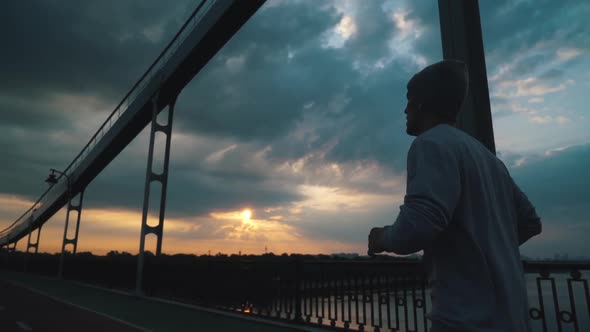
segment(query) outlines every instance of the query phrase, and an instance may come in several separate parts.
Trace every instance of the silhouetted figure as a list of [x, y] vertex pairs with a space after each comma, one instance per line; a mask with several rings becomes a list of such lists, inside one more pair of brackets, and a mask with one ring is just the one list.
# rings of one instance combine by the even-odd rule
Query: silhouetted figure
[[432, 321], [431, 332], [452, 331], [529, 331], [528, 304], [519, 246], [541, 232], [542, 225], [535, 209], [513, 180], [504, 164], [479, 141], [455, 127], [456, 119], [467, 95], [468, 77], [466, 65], [460, 61], [446, 60], [427, 67], [415, 75], [407, 84], [407, 134], [416, 137], [409, 150], [407, 164], [407, 192], [396, 221], [392, 226], [372, 229], [369, 236], [369, 255], [384, 251], [405, 255], [424, 250], [423, 261], [428, 272], [431, 289], [432, 309], [428, 316]]

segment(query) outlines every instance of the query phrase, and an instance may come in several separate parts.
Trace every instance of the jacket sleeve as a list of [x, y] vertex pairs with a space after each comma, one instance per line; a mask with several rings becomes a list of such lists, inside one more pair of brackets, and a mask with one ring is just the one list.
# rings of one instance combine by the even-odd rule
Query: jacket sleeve
[[527, 197], [521, 190], [511, 177], [514, 200], [514, 205], [516, 210], [517, 222], [518, 240], [520, 246], [532, 237], [541, 233], [542, 229], [542, 225], [539, 216], [538, 216], [534, 207]]
[[404, 203], [400, 208], [400, 212], [394, 224], [390, 226], [386, 226], [382, 240], [382, 247], [387, 251], [402, 255], [406, 255], [422, 250], [430, 245], [437, 236], [441, 232], [448, 226], [461, 195], [461, 173], [457, 159], [447, 146], [436, 142], [418, 138], [413, 143], [408, 153], [407, 178], [407, 188]]

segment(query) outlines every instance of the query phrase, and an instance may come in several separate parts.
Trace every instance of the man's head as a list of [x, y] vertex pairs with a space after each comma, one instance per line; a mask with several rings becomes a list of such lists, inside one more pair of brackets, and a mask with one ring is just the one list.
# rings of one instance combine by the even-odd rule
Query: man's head
[[407, 117], [407, 133], [412, 136], [418, 136], [423, 132], [441, 123], [445, 123], [454, 125], [458, 114], [461, 110], [466, 97], [469, 83], [468, 78], [468, 72], [466, 64], [460, 61], [454, 60], [444, 60], [427, 67], [413, 76], [407, 84], [407, 95], [408, 103], [405, 110]]

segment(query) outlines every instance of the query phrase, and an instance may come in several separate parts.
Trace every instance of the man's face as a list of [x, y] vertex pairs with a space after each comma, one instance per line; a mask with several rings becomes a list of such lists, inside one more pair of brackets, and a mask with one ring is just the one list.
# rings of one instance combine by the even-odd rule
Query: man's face
[[416, 136], [419, 134], [420, 120], [420, 111], [418, 108], [418, 102], [415, 96], [408, 91], [407, 95], [407, 104], [404, 112], [406, 115], [406, 133], [411, 136]]

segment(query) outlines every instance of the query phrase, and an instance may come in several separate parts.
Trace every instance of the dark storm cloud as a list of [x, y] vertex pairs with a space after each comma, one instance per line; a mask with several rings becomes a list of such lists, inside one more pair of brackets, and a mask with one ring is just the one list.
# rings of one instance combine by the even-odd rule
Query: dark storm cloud
[[[0, 24], [0, 39], [3, 45], [0, 56], [0, 108], [2, 123], [0, 152], [4, 156], [1, 175], [3, 181], [2, 192], [22, 194], [30, 198], [43, 191], [42, 177], [46, 176], [48, 167], [65, 167], [84, 145], [85, 139], [72, 147], [51, 137], [73, 135], [72, 114], [81, 113], [85, 105], [80, 105], [80, 110], [60, 108], [59, 103], [54, 103], [56, 94], [99, 96], [114, 104], [126, 91], [147, 67], [192, 9], [185, 2], [172, 6], [156, 1], [143, 1], [139, 4], [131, 1], [80, 2], [74, 1], [8, 1], [2, 5]], [[89, 138], [94, 133], [90, 132], [82, 136]]]
[[[362, 160], [375, 160], [387, 167], [400, 171], [404, 169], [406, 149], [410, 140], [404, 134], [403, 110], [406, 79], [413, 73], [399, 69], [407, 64], [394, 61], [386, 67], [367, 75], [353, 68], [353, 61], [372, 63], [386, 56], [389, 51], [388, 41], [397, 33], [390, 12], [385, 12], [379, 2], [360, 2], [355, 13], [357, 32], [340, 49], [324, 48], [326, 33], [335, 27], [342, 18], [335, 8], [327, 5], [320, 8], [312, 2], [287, 2], [280, 6], [265, 8], [255, 15], [193, 81], [181, 96], [175, 121], [176, 131], [252, 141], [254, 145], [272, 147], [267, 157], [277, 163], [300, 158], [309, 153], [328, 147], [324, 161], [344, 163]], [[22, 39], [10, 39], [13, 51], [6, 55], [23, 74], [15, 87], [24, 86], [47, 93], [64, 90], [74, 93], [90, 92], [100, 95], [125, 92], [122, 81], [132, 82], [155, 56], [177, 27], [185, 6], [159, 8], [158, 3], [143, 3], [139, 9], [125, 2], [115, 7], [97, 4], [72, 5], [45, 3], [25, 9], [12, 4], [8, 10], [14, 18], [4, 23], [22, 31]], [[220, 181], [235, 181], [236, 188], [258, 182], [264, 188], [264, 174], [207, 169], [204, 175], [213, 183], [208, 187], [196, 181], [193, 188], [187, 185], [179, 186], [188, 192], [197, 193], [211, 191], [212, 200], [203, 197], [201, 206], [228, 206], [234, 203], [227, 194], [227, 204], [223, 203]], [[432, 50], [437, 48], [428, 43], [438, 34], [433, 17], [437, 12], [431, 6], [422, 10], [413, 8], [408, 15], [426, 26], [424, 48]], [[303, 119], [306, 105], [314, 105], [307, 111], [320, 115], [307, 143], [292, 140], [289, 134]], [[135, 196], [141, 197], [143, 182], [140, 176], [134, 184], [125, 185], [117, 204], [137, 206]], [[27, 10], [30, 22], [58, 22], [43, 29], [46, 36], [36, 44], [24, 41], [37, 40], [38, 28], [18, 20]], [[143, 34], [146, 29], [158, 25], [164, 26], [161, 40], [155, 43]], [[134, 162], [120, 162], [121, 174], [135, 173]], [[266, 190], [271, 196], [297, 198], [293, 188], [284, 188], [285, 195]], [[110, 198], [113, 191], [106, 186], [93, 188], [100, 197]], [[116, 187], [125, 183], [126, 176], [113, 174], [114, 181], [105, 181]], [[34, 52], [32, 48], [49, 50], [35, 61], [31, 58]], [[248, 158], [243, 156], [234, 163], [241, 164]], [[138, 185], [134, 193], [122, 193]], [[122, 161], [132, 158], [123, 154]], [[197, 167], [191, 172], [203, 171]], [[15, 54], [25, 54], [21, 59]], [[71, 71], [74, 75], [62, 75]]]
[[[45, 138], [41, 135], [32, 135], [28, 133], [24, 135], [16, 134], [12, 141], [5, 140], [4, 138], [0, 141], [0, 150], [2, 154], [2, 171], [0, 171], [0, 193], [19, 195], [34, 201], [44, 192], [47, 187], [44, 181], [49, 173], [49, 168], [63, 163], [63, 161], [71, 157], [71, 153], [61, 150], [46, 151], [46, 147]], [[4, 129], [0, 127], [3, 132], [3, 137], [14, 129]], [[18, 146], [13, 143], [18, 141]]]
[[329, 153], [327, 159], [339, 162], [346, 162], [356, 160], [376, 160], [384, 166], [400, 171], [404, 169], [407, 148], [411, 140], [405, 133], [405, 119], [404, 110], [407, 78], [399, 70], [398, 63], [394, 62], [383, 71], [373, 74], [371, 78], [355, 84], [349, 93], [350, 101], [343, 112], [347, 116], [343, 125], [323, 135], [338, 137], [338, 142]]
[[[64, 168], [79, 151], [94, 132], [77, 133], [73, 121], [77, 116], [89, 116], [86, 103], [90, 100], [81, 100], [79, 106], [74, 102], [67, 105], [58, 100], [58, 96], [83, 96], [100, 99], [100, 110], [107, 114], [113, 109], [101, 107], [110, 104], [115, 105], [152, 61], [192, 9], [192, 4], [176, 2], [176, 6], [170, 6], [157, 1], [80, 2], [72, 1], [9, 1], [4, 3], [0, 16], [0, 39], [3, 45], [0, 55], [0, 109], [2, 116], [0, 135], [0, 152], [3, 156], [1, 177], [3, 182], [1, 192], [21, 194], [31, 198], [44, 190], [42, 181], [51, 167]], [[71, 142], [75, 135], [76, 142]]]
[[12, 127], [23, 128], [27, 128], [37, 130], [43, 130], [50, 128], [69, 125], [67, 115], [48, 111], [48, 105], [40, 100], [34, 99], [27, 99], [3, 95], [5, 96], [0, 95], [0, 111], [2, 115], [2, 125], [8, 129]]
[[56, 91], [67, 91], [71, 93], [90, 93], [111, 96], [123, 96], [126, 91], [141, 74], [179, 27], [192, 9], [186, 1], [176, 2], [174, 7], [159, 1], [110, 1], [90, 2], [68, 1], [7, 1], [3, 5], [0, 23], [0, 39], [3, 45], [0, 55], [0, 89], [3, 94], [16, 94], [22, 96], [49, 94]]
[[563, 151], [549, 152], [550, 156], [538, 156], [522, 166], [513, 170], [513, 176], [529, 194], [531, 200], [535, 202], [544, 211], [550, 212], [554, 208], [571, 206], [583, 208], [585, 217], [579, 216], [585, 219], [590, 218], [590, 203], [588, 199], [590, 195], [590, 173], [586, 170], [590, 169], [590, 145], [582, 145], [568, 148]]
[[548, 156], [533, 156], [522, 166], [511, 169], [512, 176], [536, 207], [538, 214], [541, 218], [544, 225], [544, 234], [527, 244], [529, 252], [546, 257], [552, 257], [555, 252], [563, 253], [568, 252], [578, 256], [586, 256], [590, 249], [587, 239], [590, 232], [590, 227], [588, 223], [590, 219], [590, 175], [588, 171], [590, 167], [590, 144], [569, 147], [562, 151], [554, 152]]
[[2, 123], [0, 123], [0, 153], [2, 157], [2, 165], [0, 173], [0, 193], [22, 195], [34, 201], [46, 188], [43, 182], [49, 171], [50, 167], [58, 168], [65, 167], [81, 147], [74, 143], [69, 144], [58, 143], [65, 133], [73, 133], [73, 126], [69, 117], [59, 109], [40, 100], [32, 98], [31, 99], [11, 98], [4, 96], [0, 96], [0, 112], [2, 116]]
[[[377, 2], [361, 2], [354, 16], [359, 30], [340, 48], [324, 48], [326, 33], [342, 19], [331, 6], [319, 10], [310, 3], [306, 2], [269, 8], [258, 13], [232, 40], [182, 94], [180, 108], [190, 109], [190, 114], [180, 115], [179, 126], [186, 131], [195, 130], [213, 135], [232, 136], [240, 139], [255, 140], [273, 147], [270, 158], [284, 157], [296, 159], [338, 138], [331, 152], [326, 155], [328, 161], [342, 162], [361, 159], [379, 160], [400, 168], [405, 158], [404, 148], [408, 145], [402, 124], [406, 77], [399, 67], [405, 63], [393, 62], [381, 70], [377, 70], [368, 77], [352, 65], [356, 61], [370, 64], [390, 54], [388, 43], [396, 32], [390, 13], [385, 12]], [[325, 116], [316, 123], [315, 139], [306, 141], [307, 146], [289, 141], [288, 134], [303, 118], [306, 104], [311, 112]], [[234, 71], [227, 65], [232, 61], [240, 62], [239, 68]]]
[[[166, 215], [172, 217], [183, 217], [206, 216], [212, 211], [234, 210], [249, 207], [261, 208], [282, 205], [301, 200], [303, 196], [297, 193], [291, 181], [273, 178], [273, 165], [260, 165], [252, 164], [251, 156], [255, 151], [255, 146], [244, 146], [228, 152], [215, 163], [208, 162], [208, 158], [219, 146], [212, 143], [213, 147], [191, 150], [189, 156], [181, 149], [173, 145], [171, 149], [171, 158], [169, 171]], [[145, 185], [146, 157], [139, 152], [147, 149], [147, 137], [143, 134], [117, 157], [88, 187], [85, 196], [85, 203], [88, 207], [99, 208], [126, 208], [141, 212]], [[150, 208], [153, 213], [158, 212], [161, 186], [158, 182], [152, 182], [150, 196]], [[157, 173], [161, 172], [162, 154], [156, 153], [153, 171]], [[200, 137], [206, 142], [211, 142], [211, 139]]]
[[359, 60], [362, 62], [374, 62], [389, 55], [390, 51], [387, 42], [394, 36], [395, 32], [392, 17], [382, 9], [382, 3], [367, 1], [359, 1], [354, 4], [356, 8], [354, 19], [361, 24], [356, 25], [356, 31], [346, 43], [345, 46], [349, 55], [355, 60]]
[[[282, 187], [273, 181], [265, 179], [238, 179], [221, 175], [212, 175], [196, 167], [186, 172], [171, 167], [169, 178], [166, 211], [166, 215], [173, 218], [180, 217], [208, 215], [212, 211], [222, 211], [255, 206], [261, 208], [290, 203], [304, 198], [295, 192], [294, 188]], [[88, 193], [85, 197], [87, 207], [106, 208], [128, 208], [133, 210], [140, 211], [143, 203], [144, 185], [145, 176], [143, 172], [115, 171], [106, 173], [98, 178], [88, 187]], [[161, 185], [157, 182], [152, 185], [150, 205], [150, 210], [155, 214], [158, 210]]]
[[442, 45], [440, 31], [440, 25], [438, 5], [437, 1], [424, 1], [418, 5], [415, 3], [410, 3], [410, 10], [406, 19], [418, 21], [420, 25], [424, 27], [423, 35], [414, 43], [414, 49], [419, 53], [423, 54], [433, 61], [438, 61], [442, 59]]
[[574, 65], [581, 59], [561, 59], [561, 63], [555, 63], [556, 52], [561, 49], [590, 49], [590, 41], [587, 37], [590, 32], [590, 22], [582, 18], [590, 16], [590, 3], [577, 1], [558, 1], [543, 0], [539, 1], [480, 1], [480, 9], [488, 73], [494, 73], [503, 65], [510, 65], [510, 71], [505, 78], [512, 79], [519, 79], [536, 76], [546, 81], [564, 80], [562, 67]]
[[538, 42], [545, 40], [559, 40], [564, 46], [577, 47], [587, 47], [590, 43], [586, 37], [590, 29], [590, 23], [579, 17], [585, 17], [590, 11], [590, 4], [582, 1], [553, 1], [549, 0], [529, 1], [509, 1], [480, 1], [480, 10], [486, 50], [492, 51], [495, 58], [509, 57], [516, 52], [526, 49]]
[[[383, 68], [366, 71], [354, 67], [355, 62], [368, 66], [389, 55], [391, 41], [397, 34], [390, 12], [384, 12], [379, 1], [358, 1], [357, 32], [339, 48], [324, 47], [328, 33], [344, 18], [331, 4], [308, 1], [287, 1], [261, 9], [195, 78], [179, 97], [173, 135], [200, 136], [209, 147], [189, 153], [173, 145], [166, 214], [172, 217], [203, 216], [214, 210], [234, 210], [250, 205], [254, 207], [287, 207], [305, 199], [297, 187], [301, 183], [351, 188], [360, 193], [386, 193], [389, 188], [379, 186], [378, 181], [358, 184], [346, 180], [357, 166], [374, 163], [386, 169], [387, 178], [403, 174], [410, 139], [404, 132], [405, 83], [418, 68], [407, 59], [395, 58]], [[50, 137], [73, 134], [72, 115], [46, 103], [57, 93], [93, 96], [114, 105], [154, 59], [196, 5], [191, 1], [168, 3], [153, 0], [113, 2], [10, 1], [3, 5], [0, 22], [0, 38], [5, 46], [0, 54], [0, 109], [5, 121], [1, 128], [0, 152], [6, 159], [0, 172], [1, 192], [33, 198], [43, 189], [47, 168], [67, 165], [87, 141], [83, 139], [66, 144]], [[551, 1], [480, 1], [489, 69], [513, 60], [520, 51], [542, 40], [560, 38], [565, 46], [587, 47], [588, 24], [578, 19], [564, 30], [560, 24], [576, 13], [588, 11], [588, 3]], [[590, 195], [579, 183], [590, 183], [584, 176], [590, 156], [588, 147], [579, 147], [513, 170], [513, 174], [547, 219], [565, 222], [588, 218], [587, 205], [582, 198]], [[147, 141], [138, 137], [88, 188], [84, 205], [88, 207], [141, 209], [144, 190]], [[308, 238], [354, 241], [370, 227], [392, 222], [396, 208], [334, 219], [334, 214], [309, 209], [301, 222], [290, 223]], [[418, 54], [434, 62], [441, 57], [437, 1], [407, 2], [408, 20], [416, 20], [423, 29], [421, 37], [412, 43], [412, 56]], [[514, 72], [523, 74], [542, 67], [549, 58], [541, 55], [521, 60]], [[278, 166], [312, 155], [299, 176], [277, 172]], [[341, 164], [344, 180], [329, 177], [318, 170], [333, 162]], [[233, 142], [239, 145], [210, 166], [206, 159]], [[562, 75], [559, 69], [550, 69], [541, 78], [552, 79]], [[216, 234], [216, 226], [205, 222], [203, 234]], [[258, 153], [268, 164], [251, 163]], [[525, 156], [512, 155], [510, 165]], [[500, 109], [496, 117], [507, 113]]]
[[[296, 159], [336, 138], [344, 125], [348, 134], [340, 139], [327, 158], [334, 161], [351, 161], [355, 158], [378, 159], [381, 151], [389, 150], [389, 138], [398, 129], [384, 124], [390, 121], [391, 100], [375, 101], [384, 96], [398, 96], [395, 86], [385, 87], [366, 106], [361, 99], [368, 96], [365, 85], [372, 86], [379, 80], [391, 81], [392, 70], [387, 70], [376, 79], [362, 81], [361, 74], [352, 67], [353, 60], [373, 61], [385, 53], [394, 27], [378, 3], [364, 4], [359, 8], [358, 35], [341, 49], [323, 48], [326, 33], [343, 18], [332, 6], [317, 7], [313, 2], [287, 2], [285, 6], [269, 7], [262, 10], [239, 32], [184, 92], [178, 105], [176, 130], [182, 132], [199, 132], [207, 135], [254, 141], [261, 146], [278, 144], [267, 157], [275, 161]], [[115, 7], [98, 4], [70, 4], [45, 2], [33, 6], [10, 4], [5, 12], [10, 14], [3, 31], [21, 31], [19, 38], [10, 33], [5, 37], [12, 49], [2, 55], [7, 72], [18, 79], [1, 83], [16, 99], [26, 93], [43, 102], [51, 93], [66, 91], [71, 94], [122, 95], [131, 82], [136, 79], [179, 25], [187, 10], [185, 5], [159, 7], [159, 3], [143, 3], [139, 9], [126, 2]], [[313, 111], [327, 114], [314, 143], [304, 148], [292, 143], [287, 150], [280, 145], [303, 116], [304, 106], [313, 103]], [[17, 112], [11, 123], [32, 129], [37, 126], [53, 129], [37, 132], [41, 137], [61, 129], [67, 132], [60, 112], [40, 108], [39, 115]], [[248, 173], [240, 175], [235, 169], [228, 172], [208, 169], [205, 177], [219, 181], [235, 180], [236, 186], [245, 185], [239, 177], [250, 177], [246, 183], [258, 183], [264, 188], [264, 175]], [[202, 205], [227, 206], [235, 202], [221, 193], [215, 182], [210, 188], [212, 200], [202, 199]], [[260, 195], [267, 191], [270, 202], [273, 197], [299, 198], [292, 188], [285, 188], [283, 195], [271, 190], [259, 190]], [[328, 112], [338, 97], [351, 98], [350, 106], [343, 106], [339, 112]], [[154, 26], [162, 26], [162, 37], [155, 42], [143, 33]], [[138, 172], [133, 162], [120, 162], [122, 174]], [[127, 188], [125, 175], [113, 175], [112, 185]], [[117, 204], [137, 204], [124, 189]], [[96, 186], [97, 196], [112, 197], [112, 190]], [[405, 154], [388, 151], [387, 155], [401, 161]], [[204, 192], [197, 181], [194, 189], [185, 187], [187, 191]], [[378, 15], [378, 22], [366, 24], [374, 15]], [[27, 141], [16, 150], [27, 151]], [[35, 159], [24, 154], [13, 159]], [[10, 138], [11, 144], [19, 144], [19, 140]], [[380, 124], [378, 131], [371, 130], [375, 124]], [[16, 107], [6, 104], [7, 112]], [[132, 157], [121, 155], [122, 161]], [[228, 204], [221, 203], [227, 197]]]
[[[183, 92], [179, 108], [190, 108], [189, 112], [181, 117], [178, 122], [180, 130], [195, 130], [205, 133], [246, 139], [271, 140], [288, 132], [302, 116], [303, 105], [310, 101], [321, 102], [328, 99], [350, 79], [354, 77], [349, 63], [339, 58], [336, 51], [319, 49], [322, 33], [337, 23], [338, 19], [334, 12], [327, 9], [319, 10], [310, 3], [300, 4], [296, 3], [288, 7], [272, 7], [260, 12], [249, 22], [242, 29]], [[294, 53], [293, 59], [289, 60], [289, 51]], [[232, 69], [232, 60], [238, 68]]]

